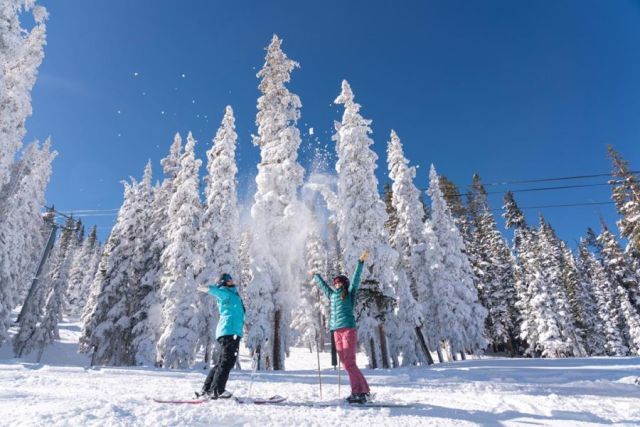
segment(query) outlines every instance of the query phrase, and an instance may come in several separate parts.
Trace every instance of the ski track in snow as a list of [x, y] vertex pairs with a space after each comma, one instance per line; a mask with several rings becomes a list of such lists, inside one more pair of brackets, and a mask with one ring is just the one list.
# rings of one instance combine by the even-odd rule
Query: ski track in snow
[[[61, 326], [61, 340], [46, 350], [42, 365], [27, 359], [11, 359], [10, 345], [0, 346], [0, 426], [198, 426], [221, 425], [239, 426], [292, 425], [367, 425], [371, 426], [466, 425], [499, 426], [522, 425], [640, 425], [640, 386], [635, 383], [640, 376], [640, 358], [544, 359], [522, 359], [488, 358], [436, 365], [430, 368], [404, 368], [389, 370], [363, 370], [377, 401], [411, 404], [409, 408], [352, 408], [341, 403], [338, 396], [338, 375], [330, 366], [330, 354], [321, 353], [324, 402], [336, 402], [336, 407], [310, 407], [305, 404], [319, 400], [318, 376], [316, 354], [300, 348], [293, 349], [285, 372], [258, 372], [254, 377], [252, 396], [287, 395], [287, 401], [277, 405], [239, 404], [233, 401], [214, 401], [199, 405], [156, 404], [151, 398], [189, 398], [201, 387], [206, 371], [201, 369], [168, 371], [154, 368], [88, 367], [88, 358], [75, 353], [79, 331], [78, 324], [66, 323]], [[245, 351], [241, 355], [242, 371], [233, 370], [227, 387], [237, 396], [247, 397], [251, 377], [250, 360]], [[348, 394], [348, 379], [342, 370], [342, 399]], [[360, 353], [358, 363], [364, 367], [364, 358]]]

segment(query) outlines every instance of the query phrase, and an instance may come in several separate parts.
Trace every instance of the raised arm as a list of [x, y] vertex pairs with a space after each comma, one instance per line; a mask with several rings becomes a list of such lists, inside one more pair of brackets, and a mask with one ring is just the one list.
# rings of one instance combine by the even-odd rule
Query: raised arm
[[325, 295], [330, 298], [331, 295], [333, 291], [332, 290], [317, 272], [313, 276], [314, 281]]
[[369, 253], [368, 250], [365, 250], [360, 257], [351, 281], [349, 288], [349, 292], [355, 291], [359, 288], [363, 266], [369, 257]]
[[349, 288], [349, 292], [352, 292], [357, 290], [360, 284], [362, 270], [363, 268], [364, 262], [361, 258], [358, 262], [351, 281]]

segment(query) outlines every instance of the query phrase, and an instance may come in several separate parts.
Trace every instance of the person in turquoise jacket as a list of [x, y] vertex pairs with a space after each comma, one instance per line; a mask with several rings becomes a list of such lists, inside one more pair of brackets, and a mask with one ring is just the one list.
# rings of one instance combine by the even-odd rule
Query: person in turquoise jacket
[[366, 250], [360, 257], [351, 281], [344, 274], [333, 278], [333, 288], [327, 284], [319, 274], [312, 272], [314, 280], [321, 290], [330, 300], [330, 327], [335, 339], [336, 349], [343, 366], [348, 374], [352, 392], [347, 399], [350, 403], [363, 403], [367, 401], [370, 391], [368, 383], [356, 363], [357, 339], [356, 321], [354, 315], [357, 293], [364, 264], [368, 258], [369, 254]]
[[233, 395], [225, 389], [230, 372], [237, 360], [240, 340], [242, 336], [245, 314], [245, 309], [241, 298], [230, 274], [224, 273], [216, 284], [205, 287], [199, 287], [198, 290], [212, 295], [216, 298], [219, 314], [219, 319], [216, 330], [216, 339], [220, 345], [220, 350], [218, 359], [208, 374], [201, 392], [196, 392], [197, 397], [206, 396], [213, 399], [224, 398], [229, 398]]

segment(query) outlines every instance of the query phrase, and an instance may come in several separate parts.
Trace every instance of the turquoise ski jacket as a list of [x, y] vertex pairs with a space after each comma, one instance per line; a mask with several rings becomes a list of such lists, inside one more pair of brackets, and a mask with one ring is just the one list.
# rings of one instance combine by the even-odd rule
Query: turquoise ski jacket
[[209, 293], [216, 297], [218, 309], [220, 315], [216, 330], [216, 339], [222, 336], [231, 336], [235, 335], [241, 338], [243, 333], [243, 327], [245, 316], [245, 311], [243, 303], [236, 287], [227, 287], [225, 286], [209, 285]]
[[364, 262], [359, 260], [348, 289], [348, 296], [343, 300], [341, 297], [341, 291], [333, 288], [326, 283], [318, 273], [314, 274], [314, 281], [319, 286], [322, 291], [330, 300], [330, 309], [331, 313], [330, 324], [330, 330], [332, 331], [343, 328], [356, 328], [356, 323], [355, 318], [353, 313], [356, 300], [357, 291], [360, 284], [360, 280]]

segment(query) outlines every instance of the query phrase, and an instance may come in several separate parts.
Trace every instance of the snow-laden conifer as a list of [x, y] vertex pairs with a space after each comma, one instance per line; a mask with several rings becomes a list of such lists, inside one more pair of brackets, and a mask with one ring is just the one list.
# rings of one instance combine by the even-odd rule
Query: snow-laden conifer
[[202, 215], [202, 209], [198, 189], [198, 173], [202, 161], [195, 158], [195, 141], [189, 132], [185, 151], [180, 160], [180, 167], [174, 182], [175, 190], [170, 200], [168, 212], [169, 224], [167, 232], [168, 245], [163, 251], [161, 259], [163, 268], [161, 296], [163, 301], [161, 334], [157, 347], [157, 360], [164, 368], [187, 368], [193, 363], [198, 339], [198, 325], [200, 321], [196, 307], [197, 293], [196, 273], [202, 267], [202, 247], [199, 235], [199, 227]]
[[[0, 34], [2, 38], [0, 45], [0, 190], [9, 182], [10, 167], [22, 145], [22, 141], [26, 132], [25, 121], [32, 114], [31, 97], [31, 92], [37, 77], [37, 71], [44, 57], [44, 46], [46, 42], [46, 22], [48, 14], [45, 8], [36, 4], [35, 0], [0, 0]], [[21, 14], [30, 12], [36, 24], [29, 31], [22, 27], [20, 22]]]
[[420, 197], [420, 192], [414, 183], [417, 168], [408, 166], [401, 142], [395, 131], [392, 131], [390, 140], [387, 147], [389, 176], [393, 182], [390, 193], [390, 207], [395, 216], [393, 233], [390, 237], [391, 246], [399, 253], [396, 290], [398, 301], [398, 308], [397, 312], [399, 333], [397, 346], [403, 355], [402, 364], [404, 365], [427, 361], [427, 356], [419, 344], [420, 338], [424, 334], [425, 314], [424, 307], [418, 302], [421, 295], [426, 295], [429, 278], [424, 267], [426, 260], [417, 255], [426, 243], [423, 224], [424, 210]]
[[[240, 283], [239, 248], [239, 214], [237, 200], [237, 170], [235, 155], [237, 135], [235, 131], [235, 119], [231, 106], [227, 106], [220, 126], [213, 141], [211, 149], [207, 151], [207, 170], [205, 194], [205, 205], [201, 229], [201, 235], [204, 240], [204, 269], [198, 278], [200, 283], [210, 284], [215, 282], [222, 273], [229, 273]], [[199, 301], [202, 323], [199, 330], [201, 343], [205, 350], [205, 362], [210, 360], [215, 342], [215, 329], [217, 324], [218, 314], [214, 306], [215, 300], [208, 295], [201, 295]]]
[[384, 225], [387, 219], [385, 206], [378, 192], [378, 182], [375, 174], [377, 155], [370, 147], [374, 142], [369, 135], [371, 131], [370, 125], [371, 121], [363, 118], [360, 113], [360, 105], [355, 102], [353, 93], [347, 81], [343, 81], [341, 94], [336, 98], [335, 103], [345, 105], [341, 123], [335, 123], [336, 133], [333, 138], [336, 142], [338, 183], [337, 202], [335, 208], [338, 227], [338, 236], [343, 255], [344, 267], [349, 270], [355, 268], [359, 255], [365, 250], [371, 251], [371, 257], [363, 271], [356, 310], [358, 321], [358, 335], [369, 359], [370, 366], [388, 368], [391, 356], [388, 350], [388, 335], [385, 331], [385, 323], [392, 318], [395, 303], [393, 286], [394, 272], [398, 257], [397, 253], [388, 243], [388, 236]]
[[476, 284], [482, 297], [483, 304], [488, 311], [486, 326], [489, 340], [496, 347], [512, 347], [512, 339], [514, 332], [513, 322], [516, 302], [513, 256], [506, 242], [498, 230], [496, 222], [487, 199], [487, 193], [478, 175], [474, 173], [468, 208], [473, 224], [471, 238], [475, 247], [472, 265], [474, 269]]
[[250, 247], [252, 278], [246, 289], [247, 323], [246, 343], [251, 350], [260, 353], [261, 360], [260, 367], [277, 370], [284, 369], [284, 360], [289, 344], [291, 313], [296, 301], [297, 289], [304, 274], [304, 258], [305, 226], [297, 193], [303, 178], [303, 169], [297, 162], [300, 134], [296, 124], [300, 116], [301, 103], [299, 97], [288, 90], [286, 85], [290, 80], [290, 74], [299, 64], [288, 58], [281, 48], [281, 40], [275, 34], [268, 48], [264, 66], [257, 75], [261, 80], [259, 87], [262, 94], [258, 100], [256, 123], [259, 130], [252, 143], [260, 148], [261, 157], [256, 178], [257, 188], [251, 210], [252, 226], [252, 243]]
[[438, 272], [432, 291], [433, 304], [436, 305], [434, 322], [439, 322], [435, 329], [439, 331], [438, 338], [449, 343], [453, 353], [474, 352], [485, 349], [487, 341], [484, 335], [484, 324], [487, 312], [478, 300], [478, 295], [473, 282], [473, 273], [468, 259], [464, 252], [464, 242], [441, 192], [437, 173], [432, 164], [430, 172], [430, 183], [428, 191], [432, 201], [432, 226], [438, 241], [442, 258], [442, 267]]

